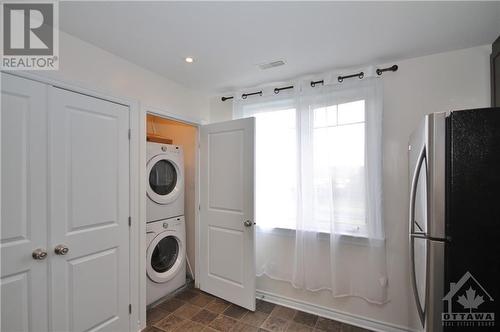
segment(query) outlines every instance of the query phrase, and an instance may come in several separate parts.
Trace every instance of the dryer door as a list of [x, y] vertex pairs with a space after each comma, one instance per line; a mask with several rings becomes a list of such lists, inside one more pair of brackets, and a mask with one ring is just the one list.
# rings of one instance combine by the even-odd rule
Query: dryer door
[[156, 236], [150, 244], [147, 251], [147, 275], [153, 282], [162, 283], [167, 282], [176, 276], [184, 261], [185, 257], [185, 249], [181, 240], [176, 235], [171, 232], [165, 231]]
[[148, 180], [147, 195], [155, 202], [159, 204], [169, 204], [176, 200], [179, 195], [180, 195], [183, 184], [182, 178], [183, 179], [182, 170], [176, 162], [170, 159], [165, 154], [161, 154], [154, 157], [148, 162], [147, 167]]

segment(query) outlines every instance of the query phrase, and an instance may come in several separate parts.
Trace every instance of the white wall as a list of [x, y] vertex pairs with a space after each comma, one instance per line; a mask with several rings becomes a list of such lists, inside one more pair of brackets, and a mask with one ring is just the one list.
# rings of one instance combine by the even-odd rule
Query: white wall
[[209, 104], [209, 96], [189, 89], [106, 51], [66, 33], [60, 31], [60, 52], [59, 56], [60, 62], [58, 71], [37, 71], [36, 74], [74, 85], [90, 89], [116, 97], [120, 97], [139, 101], [143, 107], [148, 106], [187, 118], [195, 122], [208, 120]]
[[[327, 292], [312, 293], [294, 289], [290, 284], [261, 277], [257, 281], [257, 288], [263, 291], [362, 317], [406, 328], [413, 328], [417, 326], [414, 306], [409, 281], [407, 234], [408, 178], [407, 145], [408, 136], [426, 113], [478, 107], [486, 107], [490, 105], [489, 61], [490, 45], [394, 62], [399, 65], [399, 71], [392, 73], [385, 73], [383, 77], [384, 91], [383, 150], [383, 178], [384, 195], [383, 199], [387, 241], [387, 254], [389, 285], [388, 291], [390, 302], [381, 306], [370, 304], [359, 298], [335, 299]], [[221, 102], [219, 97], [210, 100], [210, 122], [229, 120], [232, 116], [231, 102]]]
[[232, 107], [233, 103], [230, 101], [224, 101], [226, 102], [221, 101], [221, 97], [217, 96], [210, 99], [210, 111], [209, 118], [211, 123], [224, 121], [228, 120], [232, 118]]

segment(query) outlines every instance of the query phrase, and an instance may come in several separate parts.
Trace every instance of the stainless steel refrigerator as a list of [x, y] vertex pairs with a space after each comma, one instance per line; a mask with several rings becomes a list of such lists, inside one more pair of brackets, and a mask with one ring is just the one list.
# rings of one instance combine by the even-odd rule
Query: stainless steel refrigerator
[[493, 330], [497, 327], [494, 323], [499, 309], [500, 297], [497, 296], [500, 284], [500, 107], [429, 114], [425, 117], [409, 138], [409, 245], [411, 285], [422, 331], [464, 331]]

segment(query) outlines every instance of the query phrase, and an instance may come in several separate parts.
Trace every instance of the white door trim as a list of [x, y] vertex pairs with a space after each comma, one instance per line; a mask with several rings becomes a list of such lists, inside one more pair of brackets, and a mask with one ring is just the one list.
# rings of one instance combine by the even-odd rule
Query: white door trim
[[206, 123], [204, 123], [198, 119], [188, 116], [184, 116], [163, 110], [150, 106], [144, 106], [144, 111], [151, 114], [160, 116], [161, 117], [172, 120], [180, 122], [197, 127]]
[[[31, 73], [18, 71], [14, 72], [1, 71], [2, 75], [7, 74], [35, 81], [90, 96], [117, 103], [129, 107], [130, 113], [130, 124], [131, 134], [129, 147], [130, 151], [130, 213], [132, 224], [130, 233], [130, 303], [132, 306], [132, 312], [130, 316], [130, 331], [139, 331], [146, 326], [146, 275], [140, 271], [145, 271], [146, 267], [145, 255], [141, 254], [145, 251], [146, 228], [145, 223], [138, 221], [146, 219], [145, 202], [146, 192], [144, 183], [145, 165], [142, 161], [146, 159], [145, 128], [145, 113], [142, 117], [140, 105], [138, 101], [126, 98], [108, 95], [89, 88], [75, 85], [58, 80], [52, 79]], [[142, 141], [139, 137], [143, 137], [144, 143], [142, 146]], [[137, 270], [137, 274], [132, 272]]]

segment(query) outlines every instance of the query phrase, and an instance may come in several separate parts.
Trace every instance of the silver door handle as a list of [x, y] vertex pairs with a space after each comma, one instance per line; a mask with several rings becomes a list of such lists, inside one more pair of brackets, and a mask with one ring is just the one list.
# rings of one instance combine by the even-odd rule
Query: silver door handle
[[[417, 310], [421, 323], [424, 328], [425, 324], [425, 320], [426, 310], [422, 303], [421, 303], [418, 291], [416, 278], [415, 261], [414, 254], [415, 250], [415, 246], [414, 239], [420, 237], [415, 237], [410, 234], [410, 263], [411, 265], [410, 270], [410, 274], [411, 284], [416, 304]], [[428, 256], [429, 251], [427, 247], [426, 254], [426, 278], [425, 282], [426, 282], [424, 298], [425, 302], [427, 302], [427, 286], [428, 288], [427, 281], [427, 269], [429, 261]]]
[[417, 161], [417, 165], [412, 178], [410, 194], [409, 215], [409, 233], [412, 234], [415, 232], [414, 227], [415, 212], [416, 190], [417, 192], [418, 179], [420, 174], [421, 168], [425, 160], [426, 152], [425, 145], [420, 152]]
[[69, 248], [67, 246], [60, 244], [62, 245], [57, 245], [54, 249], [55, 254], [60, 255], [65, 255], [69, 252]]
[[[415, 251], [414, 245], [414, 240], [417, 236], [414, 235], [415, 231], [414, 223], [415, 215], [416, 189], [417, 191], [418, 180], [422, 166], [425, 161], [426, 153], [425, 145], [420, 152], [417, 160], [417, 164], [412, 179], [410, 193], [409, 218], [409, 240], [410, 270], [411, 285], [416, 303], [418, 314], [423, 327], [425, 324], [426, 309], [420, 300], [417, 287], [414, 255]], [[428, 250], [426, 250], [426, 269], [428, 264]], [[424, 294], [425, 298], [427, 302], [427, 294]], [[426, 281], [426, 289], [427, 287], [427, 279]]]
[[32, 258], [36, 260], [42, 260], [46, 258], [47, 257], [47, 253], [44, 249], [38, 248], [39, 249], [35, 249], [32, 253]]
[[256, 222], [249, 221], [251, 220], [245, 220], [247, 221], [243, 221], [245, 222], [243, 223], [245, 227], [250, 227], [256, 224], [254, 223]]

